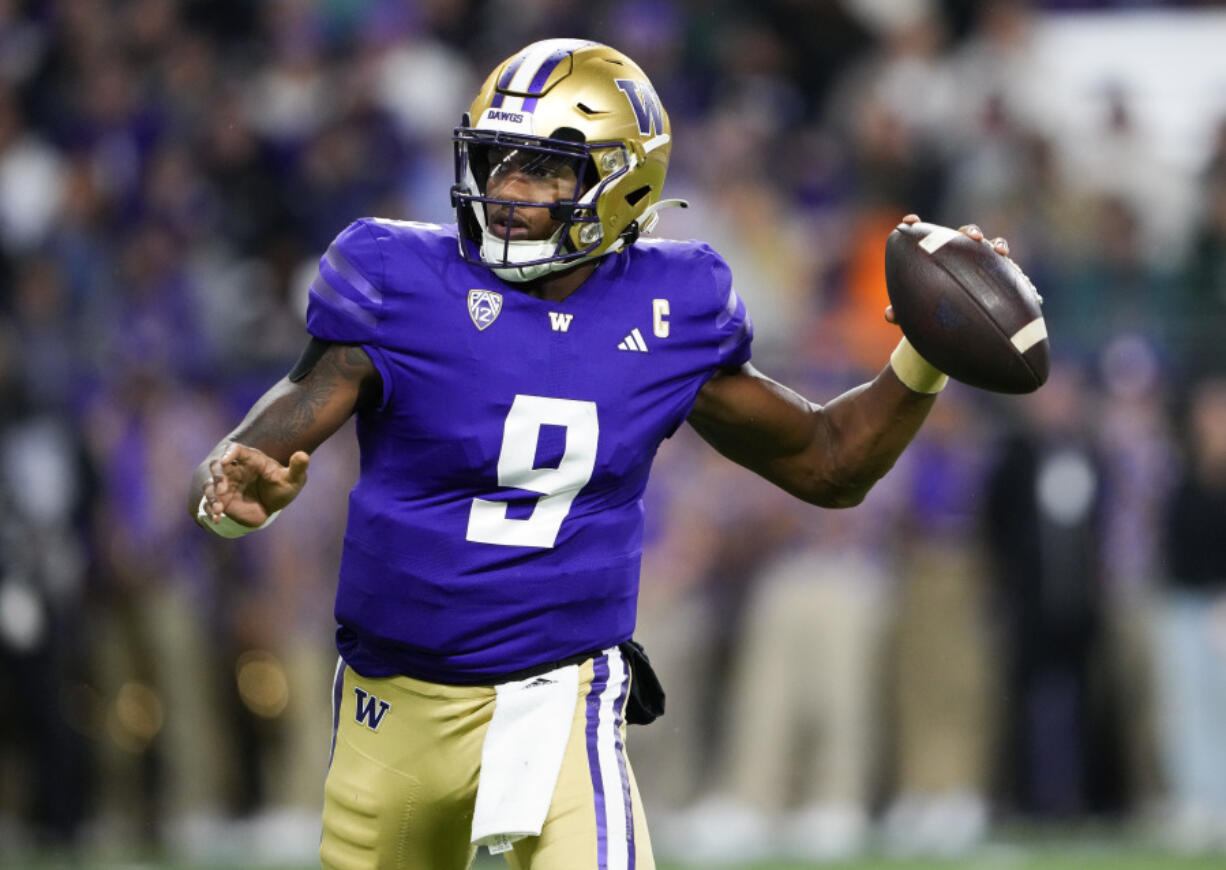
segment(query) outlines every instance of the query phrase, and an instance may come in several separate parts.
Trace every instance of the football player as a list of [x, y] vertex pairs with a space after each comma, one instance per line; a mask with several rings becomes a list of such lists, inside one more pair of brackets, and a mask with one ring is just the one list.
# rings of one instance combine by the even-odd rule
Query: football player
[[719, 452], [811, 504], [845, 508], [859, 503], [912, 439], [946, 379], [903, 341], [874, 380], [820, 406], [760, 373], [750, 363], [752, 324], [723, 259], [703, 243], [646, 240], [668, 200], [660, 199], [672, 142], [669, 120], [644, 72], [625, 54], [593, 42], [557, 38], [530, 45], [495, 68], [455, 133], [455, 226], [362, 218], [345, 229], [325, 252], [309, 296], [307, 346], [300, 359], [201, 464], [192, 483], [191, 511], [201, 525], [230, 538], [266, 526], [305, 486], [310, 452], [356, 414], [361, 474], [351, 496], [335, 610], [340, 658], [335, 681], [333, 754], [326, 783], [321, 859], [331, 869], [461, 870], [482, 844], [507, 853], [511, 866], [536, 870], [652, 868], [653, 858], [624, 742], [627, 716], [650, 719], [662, 702], [645, 660], [633, 644], [646, 480], [658, 445], [687, 420]]

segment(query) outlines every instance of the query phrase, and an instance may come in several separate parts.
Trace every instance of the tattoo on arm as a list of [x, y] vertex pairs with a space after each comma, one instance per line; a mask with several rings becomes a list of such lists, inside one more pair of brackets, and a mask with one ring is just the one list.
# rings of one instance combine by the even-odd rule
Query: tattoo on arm
[[[334, 344], [324, 353], [315, 366], [305, 377], [271, 401], [267, 408], [255, 416], [241, 434], [244, 443], [287, 445], [298, 444], [320, 425], [327, 427], [324, 438], [344, 419], [377, 396], [378, 376], [365, 352], [358, 346]], [[322, 419], [328, 411], [342, 416], [338, 422]]]

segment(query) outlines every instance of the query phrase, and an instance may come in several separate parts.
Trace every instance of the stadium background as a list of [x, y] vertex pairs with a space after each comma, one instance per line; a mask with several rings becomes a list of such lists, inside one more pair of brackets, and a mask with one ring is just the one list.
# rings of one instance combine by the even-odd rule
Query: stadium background
[[897, 334], [882, 322], [881, 244], [903, 212], [1005, 235], [1044, 295], [1056, 362], [1049, 385], [1031, 398], [996, 397], [951, 385], [916, 443], [862, 507], [843, 513], [805, 508], [723, 461], [685, 430], [663, 447], [650, 492], [640, 631], [671, 693], [668, 717], [630, 740], [661, 854], [674, 861], [920, 860], [1043, 865], [1168, 866], [1166, 855], [1219, 855], [1226, 848], [1225, 513], [1221, 512], [1226, 392], [1217, 370], [1226, 300], [1226, 13], [1210, 3], [923, 0], [673, 0], [586, 4], [570, 0], [59, 0], [0, 4], [0, 865], [310, 865], [329, 733], [330, 605], [354, 447], [343, 435], [319, 450], [305, 495], [271, 530], [231, 545], [197, 532], [184, 511], [191, 468], [301, 349], [305, 289], [326, 242], [358, 215], [449, 220], [450, 131], [488, 68], [532, 39], [563, 34], [600, 39], [631, 53], [649, 74], [671, 115], [676, 140], [669, 189], [696, 207], [664, 215], [663, 235], [707, 239], [728, 258], [756, 322], [758, 367], [823, 400], [879, 370]]

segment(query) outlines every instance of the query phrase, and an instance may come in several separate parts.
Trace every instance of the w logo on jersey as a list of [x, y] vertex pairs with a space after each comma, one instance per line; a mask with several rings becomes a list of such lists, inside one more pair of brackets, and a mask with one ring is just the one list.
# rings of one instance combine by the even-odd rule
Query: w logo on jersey
[[353, 687], [356, 698], [355, 720], [364, 724], [373, 731], [377, 731], [384, 716], [390, 708], [390, 703], [379, 699], [375, 696], [369, 694], [361, 688]]
[[471, 318], [479, 330], [484, 330], [494, 322], [500, 313], [503, 302], [502, 295], [498, 292], [481, 289], [470, 289], [468, 295], [468, 307]]
[[664, 114], [661, 102], [650, 84], [630, 79], [618, 79], [614, 82], [627, 98], [636, 117], [639, 131], [642, 135], [654, 135], [664, 132]]
[[553, 312], [549, 312], [552, 331], [567, 332], [574, 315], [569, 313]]

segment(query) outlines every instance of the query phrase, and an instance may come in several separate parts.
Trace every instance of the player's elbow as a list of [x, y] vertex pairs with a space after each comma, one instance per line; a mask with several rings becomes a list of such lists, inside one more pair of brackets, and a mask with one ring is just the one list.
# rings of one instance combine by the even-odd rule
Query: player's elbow
[[839, 460], [832, 454], [827, 454], [828, 461], [812, 469], [808, 477], [809, 483], [801, 497], [817, 506], [839, 509], [852, 508], [861, 504], [876, 484], [892, 468], [893, 462], [876, 462]]
[[854, 508], [862, 503], [866, 497], [871, 487], [860, 488], [862, 489], [848, 490], [839, 493], [828, 502], [827, 507], [838, 509]]
[[843, 509], [856, 507], [862, 503], [871, 488], [871, 483], [867, 486], [833, 485], [827, 484], [801, 496], [810, 503], [823, 508], [836, 509]]
[[820, 450], [809, 454], [810, 467], [807, 476], [811, 483], [811, 498], [805, 499], [824, 507], [840, 509], [856, 507], [862, 503], [873, 488], [892, 468], [897, 457], [887, 452], [866, 448], [864, 442], [847, 439], [831, 426]]
[[790, 486], [785, 487], [795, 496], [813, 505], [824, 508], [841, 509], [854, 507], [861, 504], [876, 481], [875, 477], [858, 477], [842, 473], [836, 468], [819, 465], [805, 469], [804, 473], [793, 476]]

